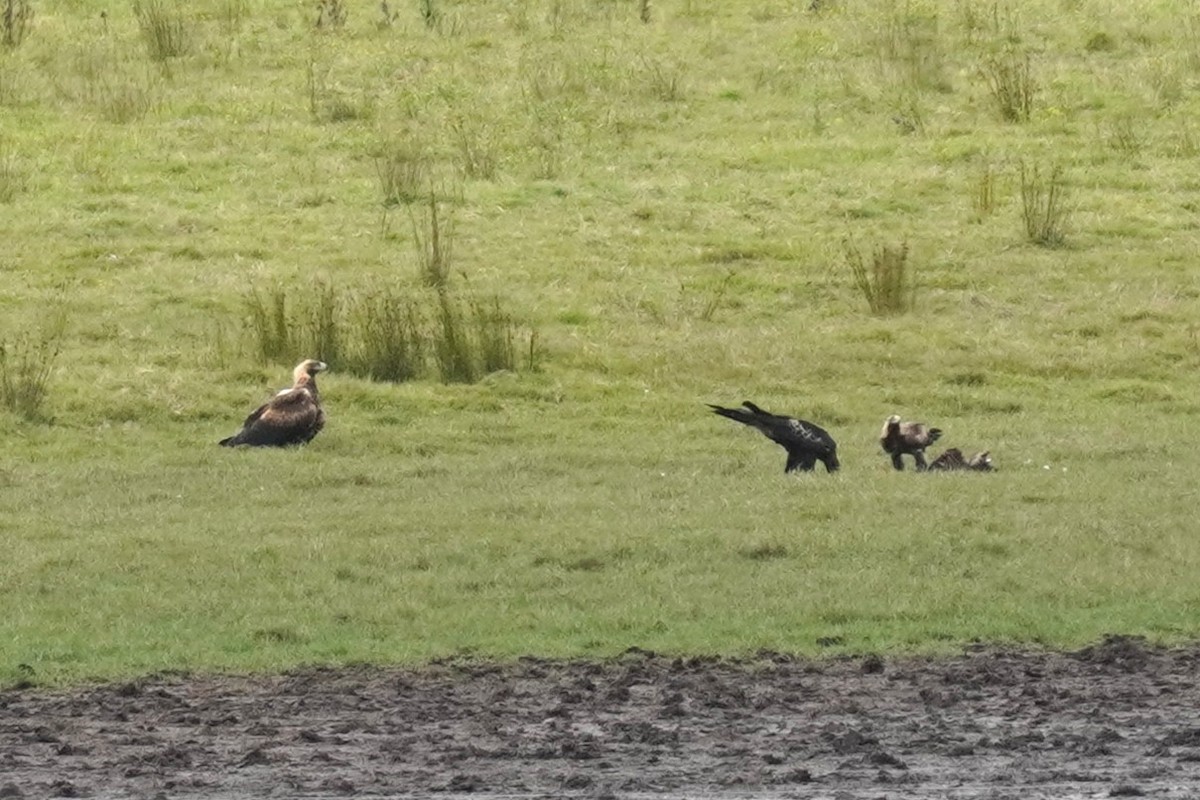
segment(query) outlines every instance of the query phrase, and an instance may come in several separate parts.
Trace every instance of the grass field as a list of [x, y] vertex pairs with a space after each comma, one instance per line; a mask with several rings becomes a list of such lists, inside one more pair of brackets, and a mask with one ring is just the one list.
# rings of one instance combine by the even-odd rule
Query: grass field
[[[403, 0], [386, 16], [371, 3], [318, 4], [263, 0], [118, 3], [40, 2], [20, 44], [0, 50], [0, 338], [10, 398], [50, 366], [44, 389], [0, 412], [0, 680], [72, 681], [178, 668], [260, 670], [311, 662], [414, 662], [447, 655], [607, 655], [634, 645], [673, 652], [936, 650], [974, 639], [1077, 645], [1110, 631], [1192, 639], [1200, 629], [1197, 418], [1200, 315], [1199, 241], [1200, 13], [1185, 2], [927, 2], [708, 0]], [[214, 446], [291, 374], [292, 358], [261, 359], [246, 312], [253, 293], [287, 292], [301, 321], [325, 291], [344, 309], [381, 291], [431, 309], [428, 193], [436, 193], [448, 292], [498, 302], [514, 323], [514, 367], [471, 382], [369, 380], [332, 358], [321, 383], [330, 423], [303, 451], [232, 451]], [[839, 440], [842, 472], [785, 477], [783, 450], [705, 409], [747, 400], [824, 425]], [[942, 445], [993, 451], [995, 475], [893, 473], [875, 438], [891, 412], [944, 428]], [[847, 242], [865, 256], [906, 245], [911, 310], [875, 315], [852, 278]]]

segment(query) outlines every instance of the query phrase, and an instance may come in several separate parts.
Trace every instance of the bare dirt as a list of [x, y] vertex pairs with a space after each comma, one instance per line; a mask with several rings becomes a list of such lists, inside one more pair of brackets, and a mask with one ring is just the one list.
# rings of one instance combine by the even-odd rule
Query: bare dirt
[[746, 661], [666, 658], [635, 649], [610, 662], [554, 662], [530, 658], [504, 665], [446, 661], [418, 669], [310, 669], [272, 677], [158, 676], [134, 682], [59, 691], [15, 687], [0, 693], [0, 798], [90, 797], [109, 798], [587, 797], [872, 798], [1200, 797], [1200, 646], [1161, 649], [1124, 636], [1076, 652], [1010, 651], [984, 647], [950, 658], [806, 660], [767, 652]]

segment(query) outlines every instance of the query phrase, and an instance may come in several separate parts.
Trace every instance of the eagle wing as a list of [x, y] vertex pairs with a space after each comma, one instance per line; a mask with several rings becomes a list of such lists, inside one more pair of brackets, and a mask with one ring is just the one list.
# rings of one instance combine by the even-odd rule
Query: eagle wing
[[929, 428], [923, 423], [903, 423], [901, 427], [901, 432], [907, 446], [914, 448], [923, 448], [935, 442], [940, 438], [942, 431], [938, 428]]
[[797, 450], [824, 454], [836, 449], [836, 444], [827, 431], [807, 421], [785, 416], [772, 414], [749, 402], [744, 402], [745, 408], [730, 409], [709, 404], [715, 413], [756, 428], [768, 438], [789, 450]]
[[827, 453], [836, 447], [832, 437], [822, 428], [806, 421], [794, 418], [770, 415], [767, 419], [761, 420], [757, 427], [773, 441], [791, 450], [797, 449], [815, 453]]
[[248, 415], [243, 424], [243, 428], [248, 428], [261, 417], [268, 408], [268, 404], [263, 404], [249, 415]]
[[935, 459], [929, 466], [929, 470], [954, 470], [965, 469], [968, 465], [962, 453], [958, 448], [949, 448]]

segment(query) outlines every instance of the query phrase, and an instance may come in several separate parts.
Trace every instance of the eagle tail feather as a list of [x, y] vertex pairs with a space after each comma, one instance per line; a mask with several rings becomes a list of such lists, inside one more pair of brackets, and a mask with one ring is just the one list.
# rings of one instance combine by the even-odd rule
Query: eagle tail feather
[[714, 413], [732, 420], [745, 424], [751, 424], [751, 415], [741, 409], [735, 409], [727, 408], [711, 404], [708, 404]]

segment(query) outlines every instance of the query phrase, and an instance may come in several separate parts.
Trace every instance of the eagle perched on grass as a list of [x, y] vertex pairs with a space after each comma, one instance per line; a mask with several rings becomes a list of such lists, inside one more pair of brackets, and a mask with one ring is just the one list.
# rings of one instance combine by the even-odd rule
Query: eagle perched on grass
[[708, 404], [714, 413], [757, 429], [768, 438], [785, 448], [788, 453], [785, 472], [797, 470], [812, 471], [818, 459], [823, 462], [828, 472], [835, 472], [839, 467], [836, 443], [827, 431], [809, 422], [791, 417], [772, 414], [747, 401], [742, 404], [743, 408], [729, 408]]
[[293, 373], [294, 382], [292, 388], [281, 391], [249, 415], [238, 433], [219, 442], [221, 446], [234, 447], [239, 445], [258, 446], [286, 446], [304, 444], [312, 440], [323, 427], [325, 419], [316, 382], [316, 374], [327, 369], [327, 364], [309, 358], [296, 366]]
[[985, 471], [995, 471], [990, 455], [990, 451], [984, 451], [977, 453], [970, 458], [965, 458], [962, 452], [957, 448], [949, 448], [929, 464], [929, 470], [945, 471], [962, 470]]
[[904, 470], [902, 456], [906, 454], [913, 456], [917, 471], [924, 471], [927, 467], [924, 452], [925, 448], [939, 439], [942, 433], [940, 429], [927, 427], [924, 423], [914, 422], [902, 422], [900, 416], [892, 415], [886, 421], [881, 432], [880, 441], [883, 450], [891, 456], [892, 464], [896, 470]]

